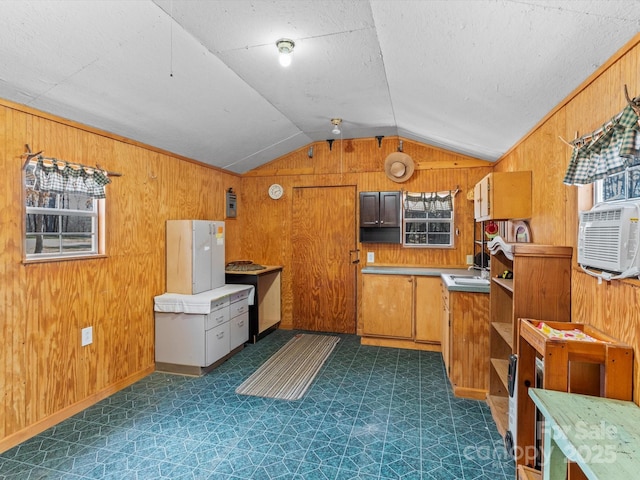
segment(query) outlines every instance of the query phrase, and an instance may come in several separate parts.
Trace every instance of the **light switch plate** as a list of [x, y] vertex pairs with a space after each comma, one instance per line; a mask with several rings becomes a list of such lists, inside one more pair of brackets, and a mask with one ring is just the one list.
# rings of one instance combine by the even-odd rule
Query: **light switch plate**
[[373, 252], [367, 252], [367, 263], [374, 263], [375, 259], [375, 253]]
[[92, 327], [87, 327], [82, 329], [81, 334], [81, 346], [86, 346], [92, 343], [93, 342], [92, 335]]

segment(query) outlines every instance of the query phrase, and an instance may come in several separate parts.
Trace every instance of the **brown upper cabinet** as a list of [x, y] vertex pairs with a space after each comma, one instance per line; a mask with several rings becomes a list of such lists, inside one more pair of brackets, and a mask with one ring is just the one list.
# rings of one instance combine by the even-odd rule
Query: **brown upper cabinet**
[[360, 241], [364, 243], [401, 243], [401, 192], [397, 191], [389, 192], [360, 192]]
[[474, 188], [474, 217], [476, 221], [495, 220], [523, 219], [531, 217], [531, 190], [532, 176], [530, 171], [521, 171], [517, 172], [494, 172], [485, 176]]
[[400, 192], [397, 191], [393, 192], [360, 192], [360, 227], [379, 227], [383, 228], [390, 227], [400, 227]]

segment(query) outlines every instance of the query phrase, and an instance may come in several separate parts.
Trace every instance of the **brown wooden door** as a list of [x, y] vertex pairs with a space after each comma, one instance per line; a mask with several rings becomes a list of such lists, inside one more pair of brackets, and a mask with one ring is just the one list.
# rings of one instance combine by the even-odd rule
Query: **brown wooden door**
[[356, 265], [350, 252], [356, 248], [356, 186], [342, 186], [340, 187], [301, 187], [293, 189], [292, 236], [293, 320], [293, 328], [316, 331], [347, 333], [356, 333]]

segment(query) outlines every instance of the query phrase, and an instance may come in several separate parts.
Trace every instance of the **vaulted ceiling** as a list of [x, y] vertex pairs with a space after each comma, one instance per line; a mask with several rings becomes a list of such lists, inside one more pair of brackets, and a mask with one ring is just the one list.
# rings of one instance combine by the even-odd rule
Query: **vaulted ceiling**
[[[512, 0], [214, 0], [56, 1], [2, 0], [0, 8], [0, 97], [241, 174], [311, 142], [339, 137], [350, 138], [398, 135], [483, 159], [496, 160], [565, 97], [640, 30], [640, 1]], [[291, 66], [280, 67], [275, 42], [284, 36], [296, 42]], [[333, 117], [343, 118], [340, 135], [331, 134]]]

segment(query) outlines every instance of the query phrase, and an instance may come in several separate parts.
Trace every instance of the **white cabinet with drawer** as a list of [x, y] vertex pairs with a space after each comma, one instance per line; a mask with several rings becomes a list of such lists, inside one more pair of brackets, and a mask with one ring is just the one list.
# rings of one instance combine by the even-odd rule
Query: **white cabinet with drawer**
[[[199, 298], [186, 298], [186, 295], [168, 294], [156, 297], [155, 316], [155, 350], [156, 370], [169, 372], [202, 375], [243, 345], [249, 339], [248, 326], [249, 300], [252, 286], [243, 289], [241, 285], [233, 285], [230, 293], [219, 296], [212, 295], [210, 303], [200, 294]], [[183, 309], [183, 312], [158, 311], [163, 308], [168, 309]]]

